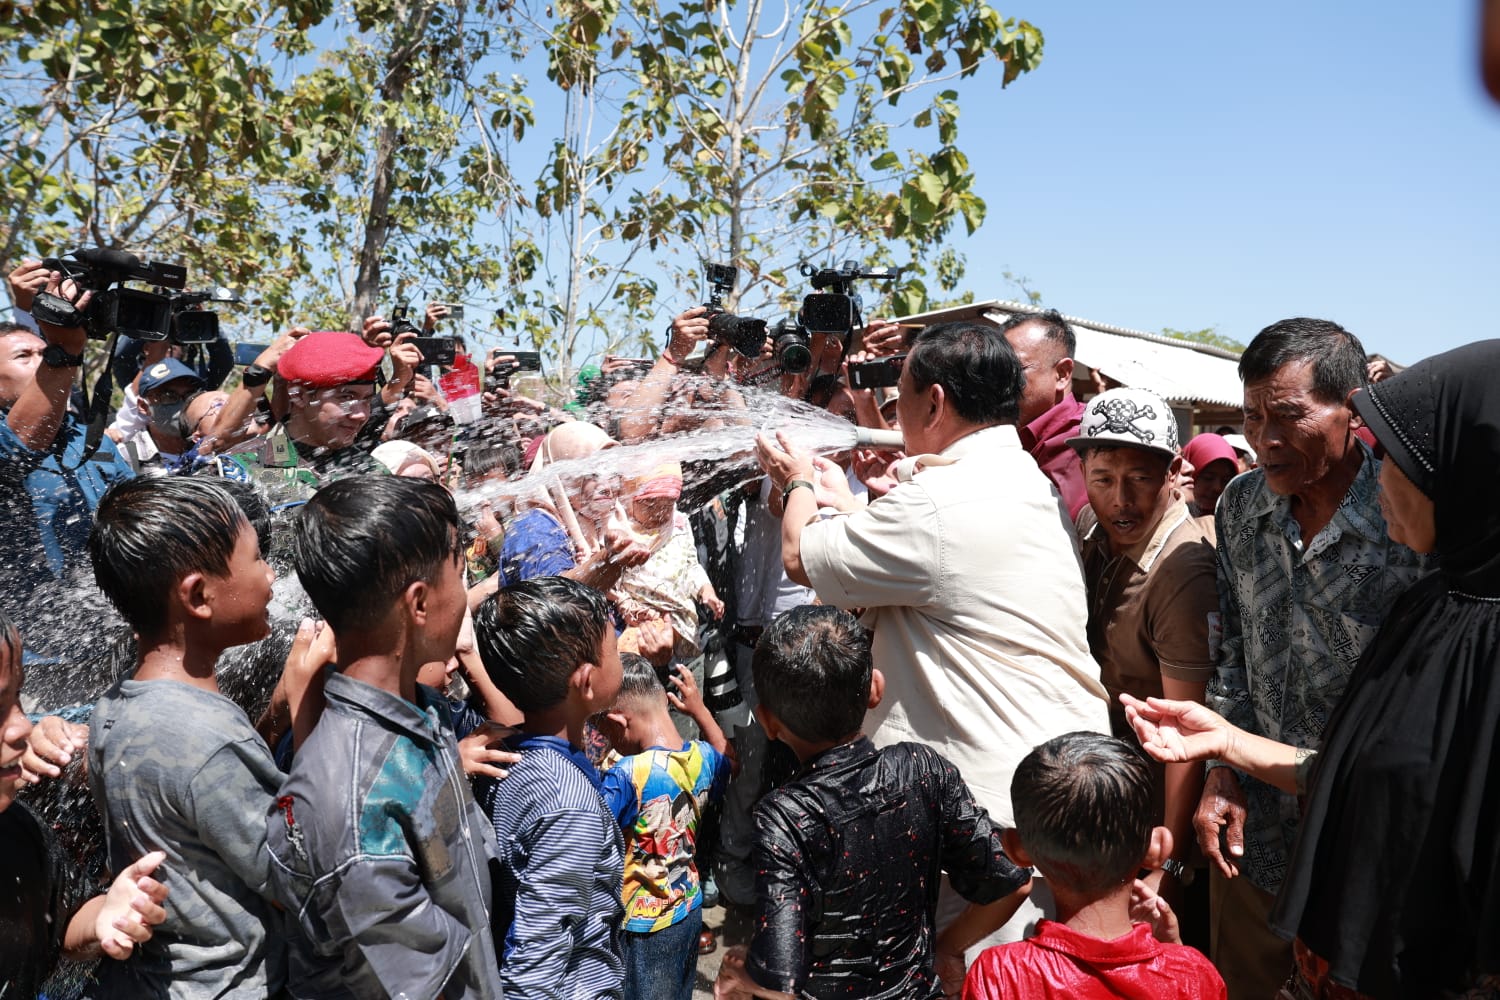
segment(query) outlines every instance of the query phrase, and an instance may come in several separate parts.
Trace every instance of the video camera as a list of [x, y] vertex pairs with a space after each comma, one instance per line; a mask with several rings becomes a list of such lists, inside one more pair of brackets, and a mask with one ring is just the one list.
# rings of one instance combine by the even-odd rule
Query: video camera
[[704, 262], [705, 276], [709, 285], [709, 299], [704, 305], [709, 311], [709, 336], [717, 343], [730, 346], [747, 358], [757, 358], [765, 341], [767, 324], [765, 320], [735, 315], [724, 311], [723, 298], [732, 291], [737, 280], [737, 269], [733, 265]]
[[[62, 327], [82, 327], [92, 339], [105, 339], [114, 333], [145, 341], [170, 340], [180, 345], [209, 344], [221, 339], [218, 313], [200, 307], [209, 303], [239, 304], [242, 299], [225, 287], [185, 292], [186, 269], [179, 265], [140, 260], [136, 255], [123, 251], [88, 247], [43, 262], [47, 268], [60, 272], [78, 288], [80, 299], [83, 292], [94, 292], [88, 306], [80, 310], [75, 301], [51, 292], [38, 292], [31, 312], [39, 321]], [[116, 286], [129, 280], [153, 284], [155, 291]]]
[[818, 268], [806, 263], [799, 265], [800, 274], [809, 279], [815, 291], [806, 295], [799, 312], [781, 320], [772, 328], [773, 352], [782, 370], [794, 374], [805, 372], [812, 363], [811, 337], [816, 334], [837, 337], [847, 348], [854, 329], [863, 326], [861, 297], [853, 291], [854, 281], [862, 279], [888, 281], [899, 279], [901, 268], [861, 268], [857, 262], [845, 261], [840, 268]]

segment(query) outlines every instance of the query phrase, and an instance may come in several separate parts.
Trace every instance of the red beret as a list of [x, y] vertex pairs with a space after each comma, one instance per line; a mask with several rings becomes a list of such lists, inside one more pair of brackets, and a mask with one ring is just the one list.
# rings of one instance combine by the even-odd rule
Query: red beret
[[282, 356], [277, 365], [278, 375], [287, 380], [301, 382], [320, 388], [337, 386], [352, 382], [370, 380], [385, 353], [381, 348], [369, 346], [358, 336], [345, 332], [313, 332], [302, 337]]

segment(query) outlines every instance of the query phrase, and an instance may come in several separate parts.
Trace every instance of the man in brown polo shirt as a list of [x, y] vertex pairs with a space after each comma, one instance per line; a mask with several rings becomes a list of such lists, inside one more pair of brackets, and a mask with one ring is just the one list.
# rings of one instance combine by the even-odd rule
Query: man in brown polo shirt
[[[1110, 697], [1111, 726], [1116, 737], [1132, 738], [1117, 696], [1122, 690], [1140, 698], [1157, 697], [1201, 701], [1216, 664], [1210, 636], [1219, 614], [1213, 543], [1174, 485], [1181, 465], [1175, 418], [1163, 400], [1141, 389], [1119, 388], [1104, 393], [1087, 402], [1078, 435], [1067, 441], [1080, 455], [1089, 505], [1080, 511], [1077, 522], [1089, 602], [1088, 639]], [[1196, 843], [1191, 821], [1201, 793], [1203, 770], [1198, 764], [1167, 765], [1161, 774], [1166, 824], [1174, 836], [1173, 860], [1186, 861]], [[1149, 881], [1160, 882], [1163, 873], [1155, 871]]]

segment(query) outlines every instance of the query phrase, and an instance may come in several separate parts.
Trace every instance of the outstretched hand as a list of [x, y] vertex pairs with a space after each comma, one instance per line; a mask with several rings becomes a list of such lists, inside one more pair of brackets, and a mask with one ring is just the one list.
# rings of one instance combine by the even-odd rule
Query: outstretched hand
[[1120, 699], [1129, 722], [1146, 752], [1155, 759], [1164, 763], [1178, 763], [1228, 758], [1232, 756], [1237, 728], [1208, 708], [1196, 702], [1150, 698], [1144, 701], [1122, 693]]

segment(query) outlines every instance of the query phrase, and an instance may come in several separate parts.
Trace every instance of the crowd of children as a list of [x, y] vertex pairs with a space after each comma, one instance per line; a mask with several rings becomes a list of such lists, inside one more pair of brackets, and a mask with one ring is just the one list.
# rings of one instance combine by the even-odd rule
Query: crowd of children
[[[217, 688], [215, 666], [222, 651], [266, 636], [273, 578], [250, 518], [222, 483], [194, 478], [131, 479], [101, 500], [88, 545], [98, 584], [138, 636], [135, 669], [99, 699], [87, 730], [55, 737], [50, 751], [65, 757], [87, 745], [87, 778], [103, 818], [109, 866], [120, 874], [105, 894], [86, 901], [45, 827], [22, 805], [3, 812], [8, 867], [23, 862], [26, 912], [0, 912], [0, 921], [24, 932], [0, 945], [16, 995], [33, 995], [60, 954], [103, 950], [98, 995], [174, 997], [614, 997], [689, 1000], [694, 990], [703, 900], [695, 846], [704, 811], [722, 795], [734, 763], [690, 672], [619, 652], [609, 605], [601, 592], [564, 577], [538, 577], [491, 593], [472, 615], [478, 675], [495, 687], [484, 714], [418, 681], [457, 653], [468, 610], [460, 522], [451, 494], [423, 479], [358, 475], [325, 486], [296, 515], [289, 547], [297, 576], [326, 628], [302, 625], [266, 716], [254, 722]], [[866, 711], [880, 702], [884, 680], [871, 664], [871, 634], [848, 612], [808, 605], [783, 614], [763, 633], [752, 661], [762, 728], [797, 754], [799, 772], [758, 806], [757, 906], [751, 943], [723, 957], [717, 995], [818, 997], [1223, 996], [1223, 986], [1203, 956], [1174, 943], [1172, 912], [1134, 877], [1171, 849], [1151, 810], [1151, 774], [1139, 751], [1109, 737], [1077, 733], [1040, 746], [1015, 774], [1016, 830], [1001, 830], [976, 803], [955, 767], [925, 745], [875, 746], [860, 733]], [[20, 639], [6, 622], [0, 649], [0, 809], [12, 805], [30, 725], [17, 709]], [[946, 961], [1004, 922], [1029, 891], [1031, 864], [1050, 880], [1059, 914], [1028, 942], [987, 951], [968, 973]], [[934, 920], [941, 876], [972, 904], [941, 936]], [[593, 729], [613, 748], [602, 770], [585, 752]], [[703, 739], [684, 740], [668, 707], [695, 721]], [[459, 750], [472, 733], [506, 765]], [[514, 723], [497, 746], [492, 723]]]

